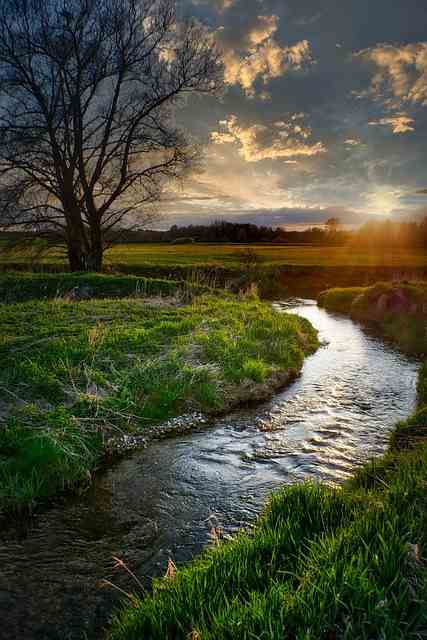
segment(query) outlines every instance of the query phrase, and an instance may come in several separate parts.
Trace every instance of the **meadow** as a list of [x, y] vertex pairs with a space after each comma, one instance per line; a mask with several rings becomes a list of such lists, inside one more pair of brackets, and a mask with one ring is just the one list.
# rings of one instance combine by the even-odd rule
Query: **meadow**
[[[107, 276], [74, 277], [66, 274], [45, 279], [36, 275], [23, 277], [22, 288], [9, 286], [9, 303], [0, 304], [0, 386], [2, 393], [0, 408], [0, 510], [32, 507], [40, 500], [63, 490], [87, 484], [109, 446], [109, 441], [123, 433], [144, 434], [149, 428], [170, 418], [191, 412], [218, 413], [256, 397], [270, 395], [300, 370], [305, 355], [317, 347], [317, 334], [307, 321], [291, 315], [279, 314], [255, 297], [236, 298], [224, 293], [200, 295], [175, 283], [160, 281], [139, 281], [133, 278], [111, 279]], [[98, 299], [80, 300], [73, 297], [75, 286], [64, 296], [65, 288], [78, 282], [81, 292], [98, 284]], [[111, 298], [108, 293], [120, 291], [120, 283], [127, 297], [133, 287], [133, 297]], [[4, 276], [9, 285], [12, 276]], [[13, 301], [13, 291], [20, 301]]]
[[396, 249], [382, 250], [351, 249], [347, 247], [261, 244], [252, 245], [210, 244], [191, 244], [189, 245], [129, 245], [117, 246], [106, 253], [106, 263], [136, 265], [147, 262], [151, 264], [166, 265], [198, 265], [209, 264], [217, 266], [238, 266], [245, 262], [245, 252], [250, 249], [265, 266], [295, 265], [318, 266], [398, 266], [418, 267], [427, 266], [427, 252], [420, 250], [400, 250]]
[[[343, 266], [378, 267], [427, 267], [427, 253], [421, 249], [372, 249], [342, 246], [255, 244], [135, 244], [117, 245], [105, 253], [104, 267], [122, 265], [129, 267], [154, 266], [192, 266], [239, 267], [248, 262], [247, 252], [250, 251], [263, 266], [278, 266], [285, 265], [331, 267]], [[29, 250], [23, 250], [12, 253], [0, 252], [0, 264], [15, 263], [31, 263]], [[65, 264], [65, 255], [53, 250], [45, 256], [36, 260], [42, 264]]]

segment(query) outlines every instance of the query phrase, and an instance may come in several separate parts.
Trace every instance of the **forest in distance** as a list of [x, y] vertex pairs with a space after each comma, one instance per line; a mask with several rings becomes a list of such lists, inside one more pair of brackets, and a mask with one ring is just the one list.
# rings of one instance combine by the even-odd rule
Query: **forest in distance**
[[[190, 224], [181, 226], [173, 225], [168, 230], [148, 229], [122, 229], [111, 231], [106, 240], [108, 244], [170, 244], [212, 243], [217, 244], [267, 244], [335, 246], [344, 246], [349, 245], [362, 248], [391, 248], [420, 249], [427, 248], [427, 215], [418, 221], [409, 221], [399, 222], [386, 219], [372, 220], [355, 229], [348, 229], [341, 225], [338, 218], [331, 218], [322, 226], [314, 226], [299, 230], [282, 227], [261, 226], [253, 224], [218, 220], [209, 224], [199, 225]], [[9, 231], [0, 233], [0, 252], [13, 252], [15, 248], [19, 250], [23, 244], [30, 248], [32, 240], [40, 249], [40, 241], [30, 232]], [[49, 241], [45, 242], [46, 248], [55, 243], [55, 239], [51, 237]]]

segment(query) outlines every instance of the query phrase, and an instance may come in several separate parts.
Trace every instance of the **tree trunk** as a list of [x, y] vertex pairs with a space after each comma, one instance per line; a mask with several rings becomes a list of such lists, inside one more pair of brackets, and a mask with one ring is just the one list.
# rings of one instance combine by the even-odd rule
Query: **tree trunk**
[[76, 213], [72, 216], [68, 217], [67, 222], [67, 243], [69, 267], [72, 272], [77, 272], [100, 271], [102, 267], [103, 253], [103, 247], [101, 227], [98, 220], [91, 221], [90, 237], [87, 236], [86, 230], [81, 219], [80, 212]]
[[92, 271], [96, 272], [101, 270], [103, 258], [103, 251], [96, 247], [89, 247], [88, 250], [82, 250], [81, 247], [73, 243], [68, 242], [68, 258], [70, 270], [73, 272], [88, 272]]

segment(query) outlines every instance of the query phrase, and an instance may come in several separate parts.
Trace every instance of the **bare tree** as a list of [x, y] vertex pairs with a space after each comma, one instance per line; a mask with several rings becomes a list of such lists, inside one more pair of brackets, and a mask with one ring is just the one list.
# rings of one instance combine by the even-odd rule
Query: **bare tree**
[[52, 235], [65, 241], [70, 268], [75, 271], [100, 269], [107, 236], [112, 230], [146, 219], [150, 204], [158, 200], [166, 181], [185, 175], [199, 155], [174, 122], [174, 111], [178, 102], [188, 94], [214, 94], [221, 90], [223, 73], [220, 56], [209, 34], [194, 21], [178, 22], [173, 0], [1, 0], [0, 21], [0, 228], [23, 228], [39, 235]]

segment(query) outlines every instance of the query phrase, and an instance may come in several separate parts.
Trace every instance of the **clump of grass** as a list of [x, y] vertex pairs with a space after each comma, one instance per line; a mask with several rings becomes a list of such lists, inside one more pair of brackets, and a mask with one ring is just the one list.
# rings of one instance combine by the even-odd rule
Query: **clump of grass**
[[[200, 296], [185, 304], [151, 304], [142, 299], [40, 300], [0, 305], [0, 385], [8, 401], [5, 416], [9, 446], [3, 437], [3, 453], [0, 459], [0, 508], [12, 506], [16, 495], [16, 506], [48, 495], [88, 477], [103, 450], [97, 434], [101, 432], [105, 438], [120, 431], [137, 431], [190, 411], [219, 412], [229, 405], [234, 396], [244, 400], [238, 388], [241, 383], [263, 383], [276, 372], [299, 371], [305, 355], [317, 347], [317, 334], [308, 322], [291, 315], [279, 314], [254, 297], [243, 300], [220, 294]], [[22, 407], [35, 406], [32, 417], [23, 415]], [[98, 442], [95, 456], [89, 455], [94, 441]], [[10, 446], [12, 431], [18, 442], [14, 448]]]
[[243, 375], [247, 378], [252, 380], [256, 382], [264, 382], [269, 374], [269, 370], [266, 366], [264, 362], [261, 360], [251, 358], [246, 360], [243, 364], [242, 369]]
[[337, 288], [329, 289], [319, 294], [318, 299], [319, 306], [321, 306], [334, 311], [344, 313], [350, 313], [353, 302], [358, 296], [366, 292], [366, 288], [362, 287], [348, 287], [346, 288]]
[[34, 405], [23, 410], [16, 416], [7, 420], [0, 434], [0, 503], [2, 508], [32, 506], [36, 501], [57, 491], [61, 491], [90, 480], [92, 471], [100, 457], [102, 440], [99, 434], [85, 432], [64, 408], [58, 407], [48, 412], [40, 412]]

